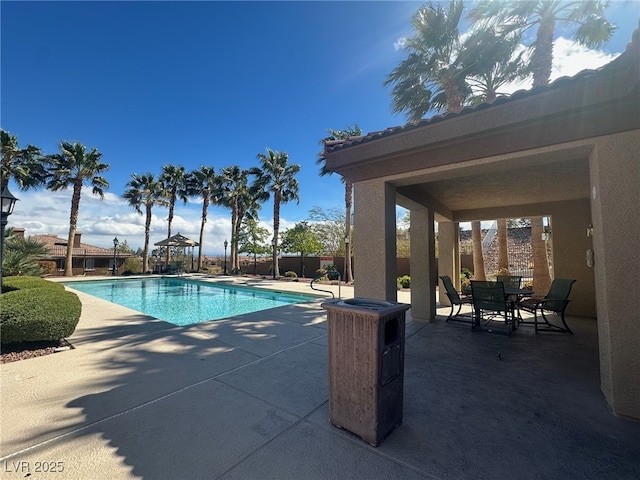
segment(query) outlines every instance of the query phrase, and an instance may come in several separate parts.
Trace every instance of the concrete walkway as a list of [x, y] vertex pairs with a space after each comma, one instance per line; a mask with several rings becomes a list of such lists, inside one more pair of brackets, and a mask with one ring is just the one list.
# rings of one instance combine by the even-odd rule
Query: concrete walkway
[[[329, 423], [327, 365], [326, 316], [320, 302], [290, 306], [188, 327], [177, 327], [78, 292], [84, 306], [80, 324], [70, 340], [76, 349], [0, 366], [2, 394], [0, 479], [23, 478], [90, 479], [509, 479], [640, 479], [640, 424], [610, 415], [599, 389], [598, 358], [595, 320], [569, 319], [576, 335], [533, 334], [530, 327], [520, 327], [512, 337], [471, 332], [466, 324], [445, 323], [443, 316], [428, 325], [407, 319], [404, 401], [404, 421], [377, 449]], [[308, 284], [249, 280], [252, 285], [309, 292]], [[343, 297], [353, 296], [352, 289], [342, 287]], [[409, 301], [404, 292], [399, 301]]]

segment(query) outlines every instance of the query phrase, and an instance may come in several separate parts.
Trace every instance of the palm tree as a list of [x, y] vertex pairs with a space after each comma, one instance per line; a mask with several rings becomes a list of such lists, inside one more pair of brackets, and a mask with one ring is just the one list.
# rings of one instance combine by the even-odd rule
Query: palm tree
[[189, 196], [196, 197], [201, 197], [203, 201], [199, 239], [199, 250], [197, 264], [198, 272], [202, 268], [204, 227], [207, 221], [208, 209], [210, 203], [217, 204], [220, 202], [220, 186], [221, 180], [219, 176], [215, 174], [215, 169], [212, 167], [201, 165], [199, 170], [196, 170], [188, 174], [186, 183]]
[[277, 253], [280, 218], [280, 205], [293, 200], [299, 202], [299, 184], [295, 177], [300, 170], [300, 166], [296, 164], [288, 164], [288, 153], [275, 151], [267, 148], [267, 154], [260, 153], [256, 156], [261, 163], [259, 181], [267, 195], [267, 199], [272, 192], [274, 204], [273, 219], [273, 275], [277, 278], [279, 275], [278, 258]]
[[7, 187], [10, 179], [14, 180], [21, 190], [39, 186], [44, 184], [46, 180], [46, 174], [45, 161], [39, 148], [32, 145], [28, 145], [24, 148], [20, 148], [18, 145], [17, 137], [11, 135], [6, 131], [0, 128], [0, 139], [1, 143], [0, 190]]
[[599, 0], [579, 0], [575, 1], [545, 0], [481, 0], [470, 13], [470, 18], [487, 22], [499, 26], [505, 33], [516, 32], [521, 35], [531, 29], [536, 28], [535, 38], [532, 42], [531, 68], [533, 75], [533, 87], [548, 84], [551, 76], [555, 27], [557, 23], [564, 23], [576, 26], [574, 37], [578, 43], [589, 48], [599, 47], [609, 40], [615, 30], [615, 26], [607, 21], [603, 13], [610, 2]]
[[[530, 46], [532, 51], [530, 68], [533, 74], [533, 87], [549, 84], [552, 68], [555, 27], [558, 22], [577, 26], [573, 36], [578, 43], [589, 48], [598, 47], [609, 41], [616, 27], [605, 19], [604, 12], [608, 5], [609, 1], [591, 0], [565, 1], [555, 0], [481, 0], [469, 15], [472, 19], [484, 21], [500, 27], [507, 33], [515, 32], [521, 37], [530, 29], [536, 28], [535, 39]], [[532, 237], [532, 248], [534, 259], [534, 288], [540, 292], [545, 292], [550, 288], [551, 280], [547, 259], [546, 246], [541, 238], [543, 223], [541, 216], [531, 217]], [[534, 232], [541, 232], [537, 236]]]
[[[345, 233], [344, 238], [349, 240], [345, 245], [345, 270], [346, 268], [345, 278], [348, 283], [353, 283], [353, 277], [351, 259], [351, 217], [353, 193], [353, 183], [347, 178], [342, 175], [341, 180], [345, 186]], [[337, 140], [343, 140], [352, 137], [362, 136], [361, 130], [357, 124], [354, 124], [353, 127], [347, 126], [345, 130], [338, 130], [328, 129], [329, 136], [320, 141], [323, 146], [327, 141]], [[316, 163], [321, 165], [320, 176], [324, 176], [333, 172], [327, 169], [326, 164], [326, 158], [323, 150], [318, 156]]]
[[50, 156], [49, 177], [46, 186], [47, 190], [56, 191], [65, 189], [70, 186], [74, 187], [71, 201], [70, 222], [67, 246], [65, 270], [64, 276], [73, 276], [72, 266], [74, 237], [76, 233], [79, 208], [82, 188], [86, 181], [92, 188], [92, 193], [104, 199], [104, 190], [109, 187], [109, 183], [100, 174], [109, 170], [110, 165], [100, 162], [102, 155], [95, 147], [88, 153], [86, 147], [78, 142], [72, 143], [62, 141], [59, 147], [61, 152]]
[[[174, 216], [174, 209], [177, 198], [181, 200], [186, 204], [187, 200], [186, 172], [184, 167], [168, 164], [163, 166], [159, 179], [162, 185], [163, 191], [169, 208], [167, 238], [171, 237], [171, 227]], [[168, 267], [170, 260], [170, 248], [167, 248], [166, 255], [165, 267]]]
[[267, 200], [269, 197], [260, 184], [256, 181], [249, 183], [250, 176], [259, 174], [258, 169], [241, 169], [236, 165], [222, 169], [220, 177], [220, 203], [231, 209], [231, 247], [230, 251], [231, 271], [235, 273], [239, 268], [239, 256], [238, 243], [243, 220], [248, 217], [257, 220], [257, 213], [260, 208], [260, 202]]
[[461, 45], [458, 26], [463, 12], [463, 2], [459, 0], [451, 0], [447, 9], [437, 3], [427, 3], [414, 14], [412, 20], [415, 36], [407, 39], [404, 48], [411, 53], [387, 77], [384, 86], [393, 85], [392, 93], [393, 101], [393, 113], [405, 112], [409, 121], [418, 122], [431, 110], [438, 111], [445, 109], [450, 112], [459, 112], [471, 92], [465, 82], [467, 68], [460, 62], [459, 55]]
[[19, 236], [13, 234], [13, 229], [8, 227], [5, 231], [4, 251], [2, 257], [2, 272], [4, 276], [22, 275], [35, 276], [40, 276], [43, 272], [43, 268], [37, 261], [45, 258], [51, 253], [46, 245], [37, 241], [30, 237], [26, 238]]
[[163, 195], [162, 183], [155, 179], [153, 173], [140, 174], [132, 174], [131, 179], [125, 186], [129, 188], [124, 192], [123, 198], [142, 216], [142, 206], [145, 206], [145, 235], [143, 253], [143, 273], [149, 271], [148, 264], [150, 232], [150, 228], [152, 217], [152, 206], [157, 205], [166, 206], [167, 202]]
[[486, 275], [484, 265], [484, 260], [482, 246], [481, 225], [481, 221], [471, 221], [472, 231], [472, 236], [473, 258], [474, 271], [473, 278], [475, 280], [486, 280]]

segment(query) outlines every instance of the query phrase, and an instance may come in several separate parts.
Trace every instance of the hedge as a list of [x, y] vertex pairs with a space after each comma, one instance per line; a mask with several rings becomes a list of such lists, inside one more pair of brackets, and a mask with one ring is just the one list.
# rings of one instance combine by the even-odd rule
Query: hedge
[[[54, 286], [44, 285], [37, 286], [37, 282], [30, 283], [25, 280], [24, 284], [32, 287], [7, 292], [0, 295], [0, 343], [7, 343], [29, 341], [51, 341], [70, 336], [74, 331], [79, 321], [82, 305], [77, 295], [72, 292], [64, 290], [64, 285], [43, 281]], [[60, 285], [61, 289], [56, 286]]]
[[49, 281], [40, 277], [30, 276], [10, 276], [2, 278], [2, 292], [8, 292], [18, 290], [23, 290], [37, 288], [51, 288], [57, 291], [65, 290], [64, 284]]

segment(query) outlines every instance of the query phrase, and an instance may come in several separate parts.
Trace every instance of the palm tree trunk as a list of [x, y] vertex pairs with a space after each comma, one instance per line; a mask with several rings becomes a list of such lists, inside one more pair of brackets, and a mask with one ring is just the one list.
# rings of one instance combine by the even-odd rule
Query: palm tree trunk
[[537, 30], [536, 45], [531, 58], [533, 77], [533, 88], [542, 85], [548, 85], [551, 76], [553, 52], [553, 37], [555, 26], [555, 19], [551, 16], [547, 19], [542, 19]]
[[237, 228], [236, 226], [238, 222], [238, 211], [237, 200], [232, 207], [231, 233], [230, 243], [231, 249], [230, 247], [231, 270], [234, 271], [237, 267], [236, 263], [237, 257], [235, 254], [236, 247], [234, 241], [235, 233]]
[[209, 193], [207, 189], [203, 193], [203, 200], [202, 215], [200, 232], [199, 237], [199, 250], [197, 264], [197, 271], [199, 272], [202, 267], [202, 253], [203, 237], [205, 225], [207, 221], [207, 213], [209, 201]]
[[551, 277], [549, 269], [548, 259], [546, 245], [546, 241], [542, 240], [543, 226], [543, 222], [542, 217], [531, 217], [531, 239], [532, 253], [534, 265], [533, 280], [533, 289], [536, 294], [543, 295], [547, 293], [551, 284]]
[[486, 276], [484, 268], [484, 261], [482, 249], [482, 244], [481, 221], [472, 221], [472, 234], [473, 256], [474, 273], [472, 278], [475, 280], [486, 280]]
[[509, 272], [508, 248], [507, 227], [507, 219], [497, 219], [498, 249], [498, 271], [500, 272], [504, 271]]
[[150, 239], [150, 226], [152, 218], [152, 214], [151, 212], [152, 208], [152, 204], [148, 203], [150, 204], [146, 204], [145, 230], [145, 235], [143, 253], [143, 273], [145, 273], [149, 270], [148, 265], [149, 239]]
[[70, 223], [67, 246], [65, 269], [64, 276], [73, 276], [73, 251], [76, 231], [77, 229], [77, 223], [81, 193], [82, 185], [82, 178], [78, 178], [74, 183], [70, 216]]
[[346, 277], [347, 283], [353, 283], [353, 277], [351, 259], [351, 216], [352, 204], [353, 184], [349, 181], [345, 179], [345, 204], [346, 208], [345, 227], [345, 238], [350, 239], [345, 248]]
[[277, 249], [278, 243], [280, 207], [280, 195], [278, 191], [274, 195], [274, 217], [273, 222], [274, 226], [273, 249], [273, 273], [276, 278], [280, 277], [279, 270]]
[[[171, 228], [172, 222], [174, 215], [174, 211], [175, 197], [171, 197], [169, 206], [168, 223], [168, 231], [167, 238], [171, 238]], [[170, 247], [167, 245], [166, 254], [165, 268], [168, 268], [170, 261]]]

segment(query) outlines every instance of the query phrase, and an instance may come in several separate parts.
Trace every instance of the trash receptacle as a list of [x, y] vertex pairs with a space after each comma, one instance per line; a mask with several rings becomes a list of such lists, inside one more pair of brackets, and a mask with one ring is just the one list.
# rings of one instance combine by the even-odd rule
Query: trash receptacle
[[359, 436], [369, 444], [376, 446], [397, 426], [402, 423], [403, 407], [405, 320], [405, 313], [411, 306], [406, 304], [363, 298], [354, 298], [346, 300], [333, 300], [325, 302], [321, 305], [327, 312], [329, 383], [329, 406], [330, 422]]

